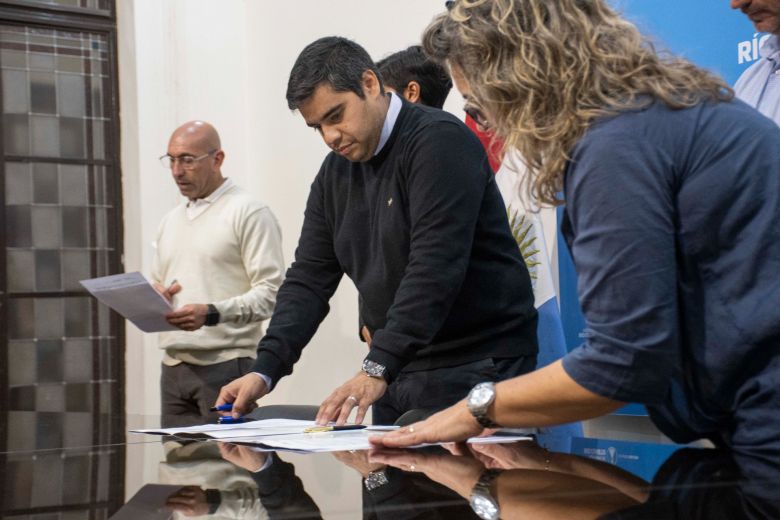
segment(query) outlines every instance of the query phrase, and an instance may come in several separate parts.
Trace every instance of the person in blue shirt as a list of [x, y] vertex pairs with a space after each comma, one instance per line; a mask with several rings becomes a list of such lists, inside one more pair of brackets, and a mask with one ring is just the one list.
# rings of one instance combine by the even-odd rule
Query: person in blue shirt
[[780, 124], [780, 0], [730, 0], [731, 8], [740, 9], [753, 23], [757, 31], [767, 33], [761, 40], [760, 59], [745, 71], [740, 77], [735, 85], [736, 96], [757, 109], [763, 114]]
[[427, 28], [423, 40], [426, 53], [450, 66], [456, 88], [481, 110], [508, 147], [517, 149], [529, 168], [529, 189], [544, 203], [566, 202], [561, 227], [578, 272], [578, 291], [587, 326], [582, 345], [554, 364], [502, 383], [477, 385], [462, 401], [424, 421], [372, 441], [390, 447], [438, 441], [455, 441], [479, 434], [485, 426], [537, 427], [590, 418], [614, 411], [627, 402], [645, 403], [656, 426], [678, 443], [703, 438], [756, 456], [780, 455], [780, 291], [780, 127], [737, 99], [722, 80], [682, 59], [658, 56], [634, 26], [617, 15], [603, 0], [509, 0], [477, 2], [457, 1]]

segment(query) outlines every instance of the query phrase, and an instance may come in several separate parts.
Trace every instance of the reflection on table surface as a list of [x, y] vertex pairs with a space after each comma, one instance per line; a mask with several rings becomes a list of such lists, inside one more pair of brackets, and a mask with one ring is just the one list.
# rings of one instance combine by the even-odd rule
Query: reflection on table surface
[[127, 429], [159, 426], [159, 417], [119, 417], [8, 411], [0, 429], [0, 472], [3, 482], [1, 518], [33, 520], [206, 518], [213, 519], [310, 518], [478, 518], [476, 511], [486, 518], [652, 518], [780, 518], [779, 467], [771, 449], [756, 449], [745, 453], [638, 442], [540, 434], [534, 441], [507, 444], [449, 445], [411, 450], [380, 450], [311, 454], [261, 451], [250, 446], [129, 434]]

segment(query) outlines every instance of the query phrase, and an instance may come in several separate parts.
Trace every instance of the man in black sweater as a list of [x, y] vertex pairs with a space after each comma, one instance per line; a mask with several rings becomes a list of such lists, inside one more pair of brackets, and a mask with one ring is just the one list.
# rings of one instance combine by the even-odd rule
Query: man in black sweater
[[[427, 58], [424, 54], [420, 45], [415, 45], [394, 53], [376, 62], [376, 66], [379, 70], [384, 90], [396, 93], [400, 97], [410, 102], [441, 109], [452, 87], [452, 82], [446, 70], [439, 64]], [[371, 341], [371, 334], [365, 324], [362, 311], [363, 305], [362, 298], [359, 298], [359, 335], [370, 347]]]
[[438, 410], [459, 401], [478, 382], [501, 380], [534, 370], [536, 354], [536, 312], [529, 274], [509, 228], [503, 203], [481, 144], [460, 120], [442, 111], [408, 103], [385, 91], [377, 67], [363, 48], [345, 38], [329, 37], [312, 42], [299, 56], [289, 77], [287, 97], [290, 110], [298, 109], [308, 125], [318, 131], [331, 150], [312, 185], [295, 259], [277, 296], [276, 307], [267, 334], [260, 342], [254, 371], [222, 388], [217, 404], [232, 403], [234, 417], [247, 412], [288, 373], [330, 309], [328, 303], [344, 273], [352, 279], [363, 299], [363, 317], [374, 338], [360, 372], [333, 392], [320, 406], [317, 423], [344, 423], [357, 406], [355, 422], [362, 422], [368, 407], [373, 404], [373, 423], [390, 424], [409, 409]]

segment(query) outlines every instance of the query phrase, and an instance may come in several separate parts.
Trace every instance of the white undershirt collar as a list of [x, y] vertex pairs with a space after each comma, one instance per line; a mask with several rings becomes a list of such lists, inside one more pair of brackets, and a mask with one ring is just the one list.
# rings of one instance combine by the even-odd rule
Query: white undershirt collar
[[395, 93], [390, 92], [391, 99], [390, 100], [390, 104], [382, 128], [378, 145], [373, 155], [376, 156], [382, 149], [387, 142], [391, 134], [399, 114], [402, 107], [402, 103], [399, 97]]
[[225, 178], [221, 185], [209, 195], [205, 197], [193, 200], [189, 200], [186, 205], [186, 215], [189, 220], [193, 220], [207, 209], [212, 204], [218, 200], [227, 190], [233, 186], [232, 180], [229, 178]]

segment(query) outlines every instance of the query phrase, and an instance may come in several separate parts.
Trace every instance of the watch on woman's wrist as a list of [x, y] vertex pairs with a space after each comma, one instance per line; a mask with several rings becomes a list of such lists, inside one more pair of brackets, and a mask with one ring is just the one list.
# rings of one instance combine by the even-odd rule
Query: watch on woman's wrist
[[470, 412], [483, 428], [498, 428], [501, 427], [487, 416], [488, 410], [495, 399], [496, 393], [494, 382], [484, 382], [476, 385], [469, 393], [467, 399], [467, 406]]
[[500, 510], [497, 500], [490, 494], [490, 486], [503, 470], [499, 469], [486, 469], [482, 474], [472, 490], [469, 500], [470, 505], [478, 517], [484, 520], [499, 520]]

